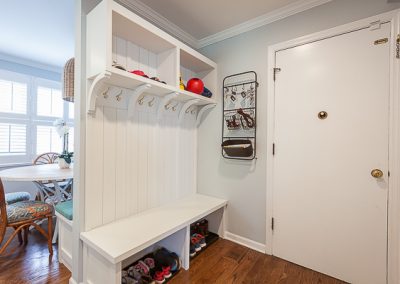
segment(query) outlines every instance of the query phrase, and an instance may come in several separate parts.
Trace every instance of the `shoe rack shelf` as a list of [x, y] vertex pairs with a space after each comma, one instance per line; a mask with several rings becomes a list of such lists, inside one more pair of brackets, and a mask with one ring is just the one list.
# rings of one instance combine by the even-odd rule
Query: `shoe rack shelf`
[[192, 261], [194, 259], [206, 250], [214, 243], [219, 239], [219, 235], [215, 233], [209, 232], [209, 235], [205, 237], [206, 245], [207, 243], [206, 247], [204, 247], [193, 256], [190, 257], [190, 261]]
[[[217, 73], [217, 65], [204, 56], [138, 16], [120, 5], [111, 0], [104, 0], [88, 14], [87, 28], [88, 80], [87, 113], [94, 116], [99, 97], [113, 100], [116, 106], [123, 102], [128, 102], [123, 107], [127, 106], [130, 114], [135, 111], [135, 106], [144, 101], [151, 101], [156, 97], [159, 111], [171, 104], [180, 109], [186, 105], [197, 109], [197, 121], [200, 122], [205, 110], [216, 107]], [[181, 90], [179, 86], [179, 78], [181, 73], [190, 74], [190, 77], [197, 77], [203, 80], [204, 84], [213, 94], [212, 99], [185, 90]], [[156, 77], [167, 84], [128, 72], [133, 70], [141, 70], [150, 77]], [[121, 90], [113, 92], [119, 96], [109, 95], [110, 86]], [[183, 113], [179, 111], [179, 116], [182, 120], [188, 109], [184, 109]], [[114, 62], [128, 71], [113, 67]]]
[[121, 280], [121, 269], [134, 262], [155, 249], [157, 246], [162, 246], [178, 254], [182, 260], [183, 269], [189, 269], [190, 253], [190, 224], [206, 216], [209, 223], [209, 230], [223, 236], [223, 230], [224, 210], [227, 204], [226, 200], [198, 194], [174, 201], [160, 207], [154, 208], [133, 216], [122, 219], [94, 229], [90, 231], [81, 233], [84, 249], [84, 271], [86, 271], [84, 283], [109, 284], [119, 284]]

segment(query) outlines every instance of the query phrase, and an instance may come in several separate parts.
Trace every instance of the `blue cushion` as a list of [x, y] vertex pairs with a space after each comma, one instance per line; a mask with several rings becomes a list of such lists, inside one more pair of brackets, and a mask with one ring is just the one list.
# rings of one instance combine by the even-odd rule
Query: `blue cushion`
[[11, 204], [22, 201], [26, 201], [30, 200], [31, 196], [30, 193], [26, 192], [14, 192], [12, 193], [6, 193], [5, 196], [6, 204]]
[[68, 201], [61, 202], [57, 204], [55, 208], [57, 212], [69, 220], [73, 220], [73, 204], [72, 200], [68, 200]]

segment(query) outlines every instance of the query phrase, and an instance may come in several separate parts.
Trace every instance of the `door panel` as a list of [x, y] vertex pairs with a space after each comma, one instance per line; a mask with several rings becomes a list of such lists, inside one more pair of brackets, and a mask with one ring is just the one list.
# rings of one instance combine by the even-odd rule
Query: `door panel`
[[[390, 24], [383, 24], [379, 30], [365, 29], [276, 52], [276, 67], [281, 68], [275, 83], [275, 134], [276, 154], [274, 158], [273, 214], [275, 221], [273, 236], [273, 254], [277, 256], [351, 283], [374, 284], [386, 283], [387, 237], [388, 151], [389, 83], [389, 43], [374, 45], [375, 39], [390, 38]], [[376, 168], [383, 170], [384, 177], [379, 179], [371, 177], [371, 170]], [[318, 118], [319, 111], [327, 111], [328, 117], [322, 120]]]

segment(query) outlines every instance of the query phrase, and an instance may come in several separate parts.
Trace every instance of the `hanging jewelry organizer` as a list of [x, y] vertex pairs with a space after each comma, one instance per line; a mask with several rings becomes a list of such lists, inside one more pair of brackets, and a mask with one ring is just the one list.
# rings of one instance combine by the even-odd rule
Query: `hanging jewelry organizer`
[[258, 85], [256, 72], [250, 71], [227, 76], [223, 79], [223, 96], [224, 94], [223, 106], [222, 145], [222, 156], [227, 159], [252, 160], [256, 158], [256, 119], [257, 91]]

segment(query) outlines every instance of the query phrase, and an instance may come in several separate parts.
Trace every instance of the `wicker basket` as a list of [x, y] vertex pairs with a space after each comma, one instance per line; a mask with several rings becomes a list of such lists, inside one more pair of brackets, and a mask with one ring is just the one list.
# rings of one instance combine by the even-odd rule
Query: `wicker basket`
[[70, 102], [74, 102], [74, 58], [70, 58], [66, 63], [64, 67], [63, 78], [63, 99]]

